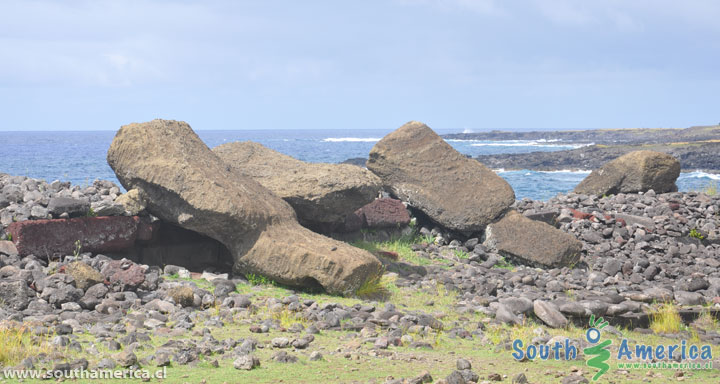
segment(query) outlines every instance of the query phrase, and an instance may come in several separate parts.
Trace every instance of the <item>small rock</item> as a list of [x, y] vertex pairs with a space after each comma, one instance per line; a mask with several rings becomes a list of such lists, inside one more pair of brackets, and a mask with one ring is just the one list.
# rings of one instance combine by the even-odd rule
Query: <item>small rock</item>
[[260, 365], [260, 361], [257, 357], [250, 355], [241, 356], [234, 360], [233, 365], [234, 368], [240, 370], [250, 370]]

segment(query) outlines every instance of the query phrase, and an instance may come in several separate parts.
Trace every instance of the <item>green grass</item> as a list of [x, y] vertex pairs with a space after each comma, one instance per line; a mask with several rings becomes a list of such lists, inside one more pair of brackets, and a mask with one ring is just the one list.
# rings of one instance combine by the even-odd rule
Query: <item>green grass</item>
[[257, 274], [251, 273], [249, 273], [245, 275], [246, 279], [253, 285], [275, 285], [276, 283], [272, 280], [265, 276]]
[[503, 257], [501, 257], [500, 261], [492, 267], [497, 268], [511, 270], [511, 271], [515, 269], [515, 266], [508, 261]]
[[457, 249], [454, 249], [453, 252], [454, 256], [458, 258], [459, 259], [468, 259], [470, 255], [469, 254], [468, 252]]
[[375, 254], [381, 251], [394, 252], [398, 254], [399, 260], [418, 265], [429, 265], [433, 263], [430, 259], [418, 256], [412, 249], [412, 244], [432, 243], [432, 240], [428, 241], [428, 237], [412, 236], [403, 236], [398, 238], [383, 242], [356, 241], [350, 244], [354, 246], [368, 251]]
[[697, 230], [698, 229], [692, 228], [689, 234], [690, 237], [702, 240], [705, 238], [702, 234], [702, 233]]
[[381, 272], [371, 277], [367, 280], [356, 290], [355, 295], [356, 296], [361, 299], [378, 300], [388, 300], [397, 289], [393, 279], [386, 275], [383, 275], [382, 270]]
[[214, 293], [215, 287], [212, 283], [204, 279], [182, 278], [179, 277], [178, 274], [173, 274], [165, 277], [166, 280], [171, 281], [189, 282], [193, 283], [197, 288], [209, 291], [209, 292]]

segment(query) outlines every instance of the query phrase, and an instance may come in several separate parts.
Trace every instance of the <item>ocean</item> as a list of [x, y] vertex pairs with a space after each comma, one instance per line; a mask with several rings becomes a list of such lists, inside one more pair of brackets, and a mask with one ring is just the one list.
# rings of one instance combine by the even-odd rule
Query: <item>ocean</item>
[[[51, 181], [55, 180], [68, 181], [80, 185], [90, 185], [94, 179], [111, 180], [119, 184], [113, 172], [106, 162], [106, 154], [115, 132], [109, 131], [43, 132], [33, 131], [29, 132], [0, 132], [0, 172], [15, 175], [22, 175]], [[350, 158], [366, 158], [373, 145], [391, 130], [235, 130], [231, 131], [196, 131], [201, 139], [211, 148], [227, 142], [252, 140], [283, 153], [304, 161], [337, 163]], [[542, 172], [525, 170], [515, 171], [494, 170], [507, 180], [515, 190], [517, 199], [528, 198], [538, 200], [546, 200], [560, 193], [571, 191], [589, 172], [556, 171]], [[510, 153], [524, 153], [536, 151], [554, 151], [574, 148], [578, 146], [542, 140], [534, 141], [498, 141], [448, 140], [450, 144], [461, 153], [473, 156], [485, 154]], [[677, 183], [680, 191], [700, 190], [720, 180], [720, 175], [697, 171], [682, 173]], [[439, 134], [453, 133], [457, 131], [438, 131]]]

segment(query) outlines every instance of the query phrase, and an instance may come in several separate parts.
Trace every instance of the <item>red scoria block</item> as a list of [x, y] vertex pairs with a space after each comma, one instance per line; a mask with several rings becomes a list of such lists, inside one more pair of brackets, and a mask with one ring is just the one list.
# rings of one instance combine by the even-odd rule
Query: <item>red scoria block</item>
[[11, 223], [7, 230], [11, 235], [20, 256], [33, 255], [46, 258], [73, 254], [76, 249], [76, 242], [80, 240], [81, 252], [105, 253], [122, 251], [133, 247], [136, 239], [139, 217], [109, 216], [107, 217], [88, 217], [68, 219], [40, 220], [35, 220]]
[[408, 211], [400, 200], [388, 198], [380, 198], [364, 206], [356, 211], [355, 214], [363, 218], [367, 228], [395, 228], [409, 224], [410, 218]]

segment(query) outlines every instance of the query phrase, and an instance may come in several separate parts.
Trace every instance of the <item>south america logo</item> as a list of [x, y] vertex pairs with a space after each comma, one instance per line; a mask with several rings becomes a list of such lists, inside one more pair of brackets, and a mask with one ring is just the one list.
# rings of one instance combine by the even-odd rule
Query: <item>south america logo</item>
[[586, 361], [586, 365], [599, 370], [593, 377], [592, 380], [595, 381], [608, 371], [610, 367], [606, 362], [610, 357], [610, 352], [608, 346], [613, 342], [610, 340], [605, 340], [599, 343], [601, 336], [601, 330], [609, 324], [601, 317], [596, 320], [593, 314], [591, 315], [589, 323], [590, 327], [586, 333], [586, 339], [593, 346], [583, 349], [583, 351], [586, 356], [594, 356], [594, 357]]

